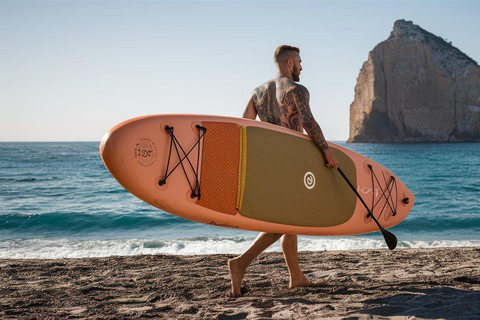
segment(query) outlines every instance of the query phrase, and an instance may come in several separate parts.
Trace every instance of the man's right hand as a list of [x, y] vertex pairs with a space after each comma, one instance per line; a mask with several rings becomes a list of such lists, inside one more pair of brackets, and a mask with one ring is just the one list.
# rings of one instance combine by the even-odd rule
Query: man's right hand
[[324, 151], [324, 154], [327, 162], [326, 165], [331, 168], [336, 170], [337, 168], [338, 170], [338, 161], [333, 153], [330, 148], [329, 148]]

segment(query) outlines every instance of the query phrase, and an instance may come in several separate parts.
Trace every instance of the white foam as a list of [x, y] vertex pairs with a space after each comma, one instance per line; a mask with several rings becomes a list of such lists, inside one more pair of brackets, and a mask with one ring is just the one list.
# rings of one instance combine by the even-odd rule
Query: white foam
[[[190, 255], [209, 254], [238, 254], [244, 252], [251, 244], [254, 238], [247, 237], [243, 238], [236, 238], [200, 238], [169, 240], [144, 240], [140, 239], [100, 240], [90, 240], [86, 241], [62, 239], [55, 240], [33, 239], [24, 239], [4, 240], [0, 241], [0, 259], [45, 259], [126, 256], [148, 254]], [[383, 249], [387, 247], [383, 240], [367, 238], [327, 238], [299, 237], [299, 251], [322, 251], [345, 250], [374, 249]], [[457, 240], [423, 241], [403, 241], [398, 243], [398, 248], [426, 248], [449, 247], [475, 247], [480, 246], [480, 240], [469, 240], [461, 241]], [[278, 242], [268, 248], [266, 252], [281, 252], [281, 247]]]
[[399, 243], [398, 247], [405, 248], [429, 248], [452, 247], [475, 247], [480, 246], [480, 240], [438, 240], [434, 241], [403, 241]]

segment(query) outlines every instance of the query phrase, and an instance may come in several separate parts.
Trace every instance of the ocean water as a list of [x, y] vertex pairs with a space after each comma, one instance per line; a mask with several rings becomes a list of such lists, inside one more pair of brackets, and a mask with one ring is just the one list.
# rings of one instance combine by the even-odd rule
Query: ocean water
[[[0, 258], [53, 258], [98, 257], [117, 255], [158, 254], [212, 254], [225, 253], [236, 254], [244, 251], [259, 233], [222, 228], [191, 222], [161, 211], [141, 201], [122, 188], [104, 167], [98, 152], [99, 143], [92, 142], [12, 143], [0, 143]], [[399, 239], [399, 248], [480, 246], [480, 144], [349, 144], [337, 142], [382, 164], [396, 174], [416, 196], [416, 202], [410, 215], [400, 224], [390, 229]], [[299, 237], [299, 250], [305, 251], [371, 249], [386, 248], [382, 235], [378, 232], [366, 235], [334, 237]], [[280, 244], [276, 243], [266, 251], [281, 251]]]

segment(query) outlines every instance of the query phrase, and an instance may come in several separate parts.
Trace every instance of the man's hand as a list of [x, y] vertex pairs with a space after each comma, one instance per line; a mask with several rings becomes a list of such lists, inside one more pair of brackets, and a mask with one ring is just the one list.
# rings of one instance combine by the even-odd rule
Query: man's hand
[[331, 168], [336, 170], [337, 168], [338, 170], [338, 161], [333, 153], [330, 148], [324, 150], [324, 154], [327, 162], [326, 165]]

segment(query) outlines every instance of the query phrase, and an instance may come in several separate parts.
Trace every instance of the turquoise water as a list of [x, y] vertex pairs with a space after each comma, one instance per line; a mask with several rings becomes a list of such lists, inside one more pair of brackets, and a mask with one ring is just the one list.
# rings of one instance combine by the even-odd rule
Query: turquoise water
[[[98, 152], [98, 143], [92, 142], [46, 143], [0, 143], [0, 258], [49, 258], [147, 254], [154, 253], [185, 254], [239, 253], [246, 249], [258, 233], [221, 228], [191, 222], [163, 212], [141, 201], [123, 189], [104, 167]], [[400, 247], [431, 247], [480, 246], [480, 144], [352, 144], [338, 143], [382, 164], [396, 174], [416, 196], [415, 206], [405, 221], [390, 230], [397, 235]], [[347, 250], [386, 247], [379, 232], [367, 235], [335, 237], [299, 237], [299, 250]], [[275, 244], [268, 251], [280, 251], [279, 245]]]

